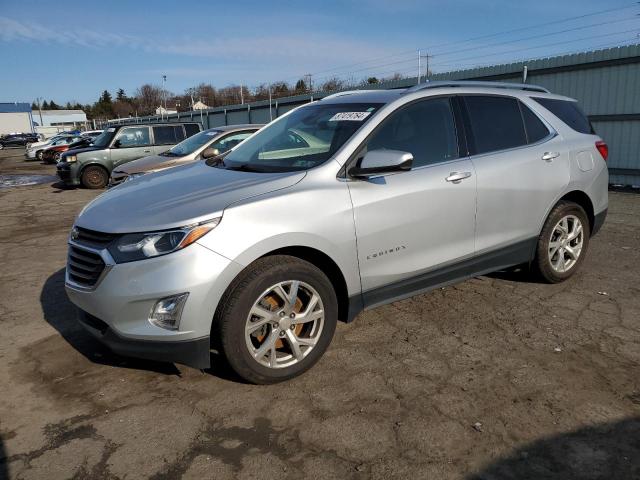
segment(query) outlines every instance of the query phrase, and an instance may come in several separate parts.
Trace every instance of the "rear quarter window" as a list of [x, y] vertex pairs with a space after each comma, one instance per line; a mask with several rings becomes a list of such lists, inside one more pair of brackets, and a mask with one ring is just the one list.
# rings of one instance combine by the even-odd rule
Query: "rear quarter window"
[[571, 128], [579, 133], [588, 134], [593, 134], [595, 133], [592, 126], [587, 117], [578, 106], [577, 102], [565, 100], [551, 99], [545, 98], [533, 97], [531, 98], [551, 112]]

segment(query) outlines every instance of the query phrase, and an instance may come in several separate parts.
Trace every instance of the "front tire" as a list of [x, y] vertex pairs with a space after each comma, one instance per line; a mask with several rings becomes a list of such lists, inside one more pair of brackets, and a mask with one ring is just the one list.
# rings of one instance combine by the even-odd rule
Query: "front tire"
[[230, 286], [221, 300], [213, 322], [212, 337], [219, 342], [219, 348], [233, 370], [244, 379], [255, 384], [271, 384], [298, 376], [313, 366], [325, 352], [332, 339], [337, 323], [337, 298], [331, 283], [324, 273], [310, 263], [295, 257], [283, 255], [276, 255], [259, 259], [244, 270]]
[[43, 152], [44, 151], [40, 150], [36, 152], [36, 159], [40, 161], [43, 161]]
[[97, 165], [93, 165], [85, 168], [82, 172], [81, 179], [81, 183], [85, 188], [92, 189], [100, 189], [106, 187], [108, 180], [108, 175], [107, 171], [103, 168]]
[[560, 201], [551, 211], [544, 225], [538, 241], [533, 267], [537, 274], [548, 283], [558, 283], [564, 281], [570, 277], [577, 271], [584, 260], [589, 245], [590, 231], [590, 224], [586, 213], [582, 207], [574, 202]]

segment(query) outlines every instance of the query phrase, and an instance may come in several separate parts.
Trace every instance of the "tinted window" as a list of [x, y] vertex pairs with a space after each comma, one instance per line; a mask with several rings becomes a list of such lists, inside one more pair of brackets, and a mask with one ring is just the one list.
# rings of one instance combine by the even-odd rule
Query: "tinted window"
[[120, 130], [116, 140], [120, 142], [120, 148], [146, 146], [150, 144], [149, 127], [128, 127]]
[[182, 125], [177, 125], [173, 126], [153, 126], [155, 143], [157, 145], [174, 145], [178, 143], [184, 139], [184, 134], [183, 130]]
[[528, 144], [517, 99], [512, 98], [495, 96], [467, 96], [465, 100], [470, 118], [472, 135], [475, 146], [475, 153], [479, 154], [522, 146]]
[[538, 142], [549, 135], [549, 130], [539, 118], [524, 104], [520, 103], [523, 118], [527, 135], [528, 143], [530, 144]]
[[186, 137], [189, 137], [199, 132], [200, 132], [200, 130], [199, 125], [190, 123], [192, 124], [184, 124], [184, 128], [186, 132]]
[[581, 111], [576, 102], [570, 101], [542, 98], [532, 98], [537, 102], [550, 111], [559, 118], [571, 128], [580, 133], [589, 134], [593, 134], [594, 131], [586, 115]]
[[418, 167], [458, 158], [457, 140], [454, 121], [449, 99], [445, 97], [419, 102], [404, 108], [393, 114], [373, 136], [367, 144], [367, 150], [389, 149], [403, 151], [412, 153], [414, 158], [413, 166]]
[[224, 153], [231, 149], [250, 136], [253, 132], [245, 132], [239, 132], [229, 135], [218, 141], [213, 143], [211, 147], [218, 149], [219, 153]]

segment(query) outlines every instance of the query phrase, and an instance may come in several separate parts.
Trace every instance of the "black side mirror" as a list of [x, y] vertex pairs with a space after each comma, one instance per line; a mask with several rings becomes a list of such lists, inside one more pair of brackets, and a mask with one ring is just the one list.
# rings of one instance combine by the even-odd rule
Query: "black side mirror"
[[203, 159], [207, 159], [215, 157], [219, 155], [220, 153], [218, 149], [210, 147], [207, 147], [202, 153], [201, 155]]
[[356, 178], [366, 178], [387, 173], [407, 171], [411, 170], [414, 159], [412, 153], [400, 151], [379, 149], [367, 152], [367, 154], [360, 160], [356, 166], [351, 167], [348, 171], [349, 176]]
[[116, 140], [113, 144], [113, 147], [116, 148], [120, 148], [121, 146], [121, 142], [120, 140]]

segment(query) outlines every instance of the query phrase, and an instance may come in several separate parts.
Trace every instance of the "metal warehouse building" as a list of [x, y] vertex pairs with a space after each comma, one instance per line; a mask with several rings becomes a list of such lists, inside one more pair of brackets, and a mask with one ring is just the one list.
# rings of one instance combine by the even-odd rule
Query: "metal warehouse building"
[[31, 105], [27, 103], [0, 103], [0, 135], [11, 133], [24, 133], [33, 131], [31, 113]]
[[[597, 133], [608, 143], [610, 152], [608, 161], [611, 184], [640, 185], [640, 44], [620, 47], [473, 69], [434, 74], [430, 76], [430, 80], [469, 80], [523, 82], [541, 85], [553, 92], [577, 99], [591, 120]], [[330, 93], [314, 93], [310, 95], [281, 98], [271, 103], [265, 101], [249, 104], [221, 107], [195, 112], [186, 112], [169, 116], [169, 120], [200, 120], [205, 128], [228, 124], [251, 123], [264, 123], [301, 104], [324, 97]], [[418, 81], [415, 77], [374, 86], [378, 88], [399, 88], [413, 85]], [[159, 121], [161, 117], [148, 117], [145, 121]]]
[[33, 110], [32, 115], [35, 123], [39, 126], [53, 126], [76, 127], [85, 126], [87, 120], [85, 112], [82, 110]]

